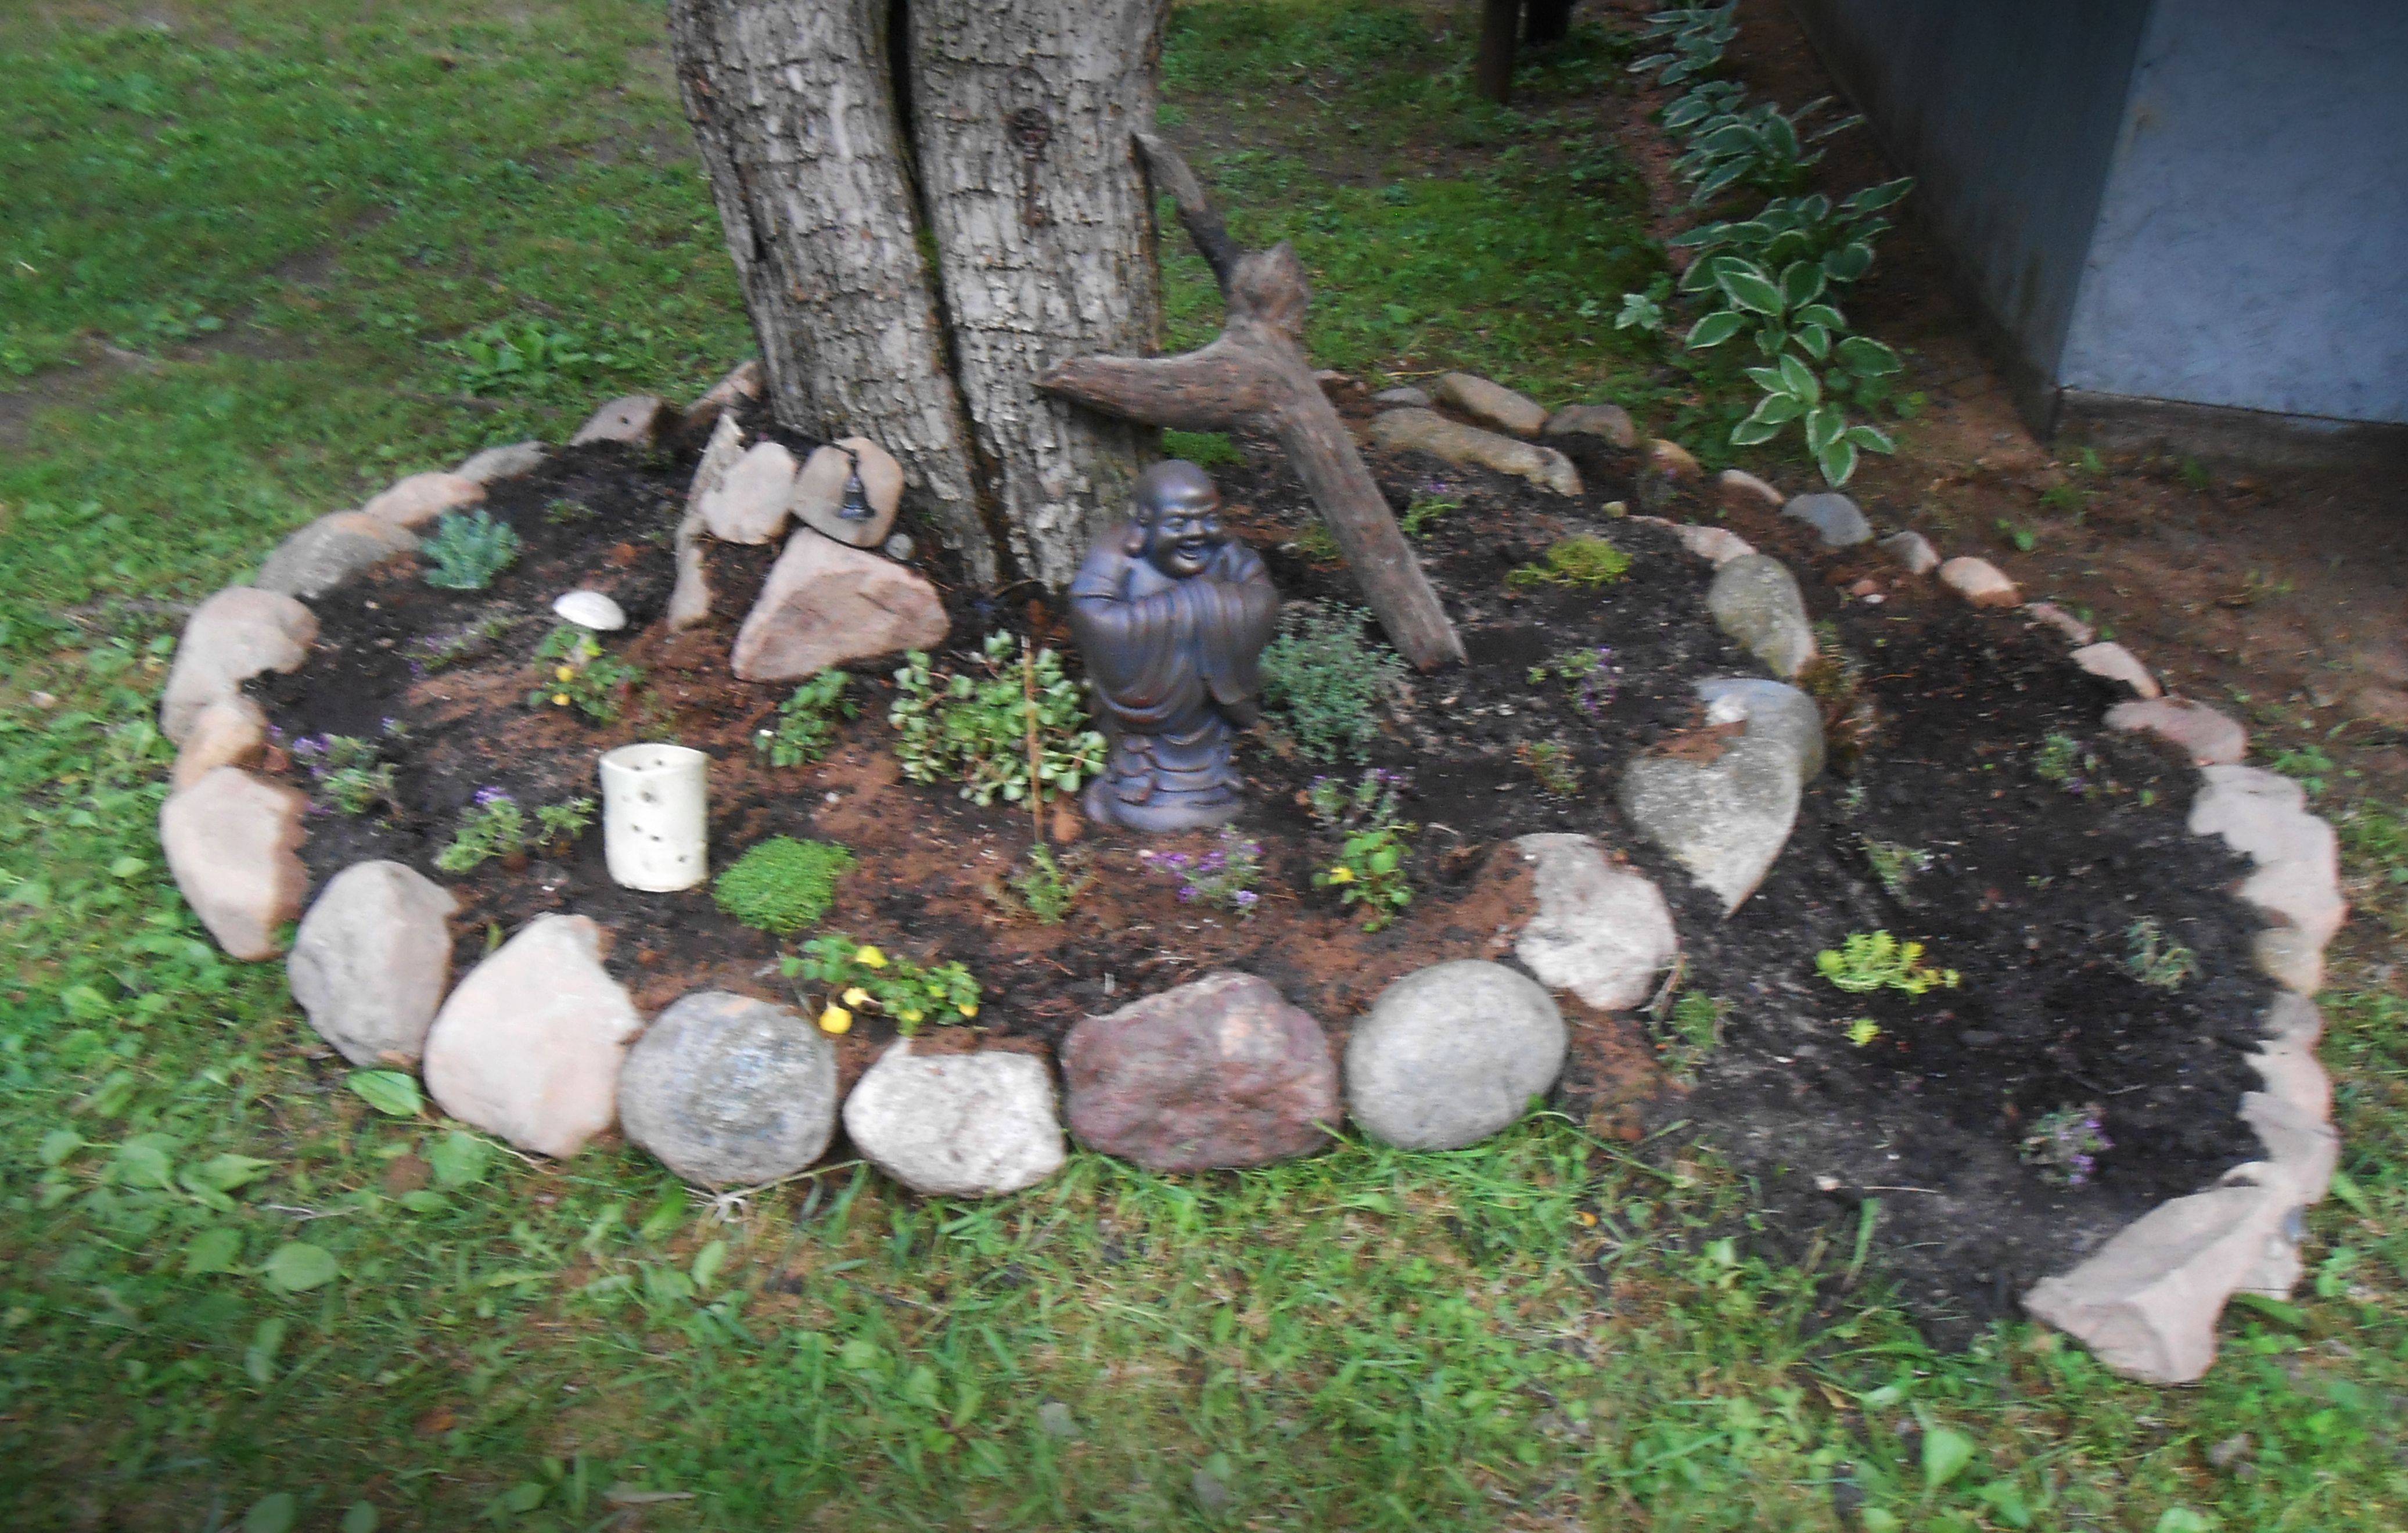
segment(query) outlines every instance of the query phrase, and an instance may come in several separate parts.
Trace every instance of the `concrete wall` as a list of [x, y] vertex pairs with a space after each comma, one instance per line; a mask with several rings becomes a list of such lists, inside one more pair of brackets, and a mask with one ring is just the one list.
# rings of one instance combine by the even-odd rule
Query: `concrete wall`
[[1791, 0], [1818, 51], [1891, 158], [1917, 178], [1916, 210], [1946, 241], [2023, 373], [2017, 392], [2028, 394], [2053, 389], [2117, 138], [2128, 81], [2150, 10], [2150, 0]]
[[2324, 0], [2313, 7], [2268, 6], [2261, 0], [2159, 0], [2143, 36], [2057, 379], [2069, 389], [2349, 422], [2408, 422], [2408, 5], [2399, 0]]
[[1919, 213], [1950, 246], [2012, 365], [2011, 381], [2038, 427], [2100, 425], [2197, 448], [2272, 453], [2280, 439], [2364, 438], [2345, 425], [2383, 426], [2384, 451], [2398, 451], [2408, 412], [2408, 0], [2321, 0], [2312, 7], [2249, 0], [1789, 0], [1830, 70], [1896, 162], [1919, 178]]

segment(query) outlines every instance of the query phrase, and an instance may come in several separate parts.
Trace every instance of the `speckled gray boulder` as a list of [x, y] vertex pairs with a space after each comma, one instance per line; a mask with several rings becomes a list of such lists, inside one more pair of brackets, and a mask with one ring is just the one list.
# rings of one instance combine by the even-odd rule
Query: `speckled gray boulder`
[[1817, 647], [1796, 579], [1779, 560], [1760, 553], [1731, 560], [1719, 568], [1707, 595], [1707, 607], [1720, 627], [1784, 679], [1795, 678], [1816, 655]]
[[1354, 1028], [1344, 1055], [1348, 1111], [1368, 1134], [1387, 1143], [1408, 1149], [1453, 1149], [1472, 1143], [1510, 1126], [1559, 1077], [1568, 1049], [1568, 1033], [1555, 1001], [1539, 982], [1503, 965], [1461, 959], [1421, 969], [1391, 984]]
[[1698, 681], [1696, 691], [1706, 706], [1710, 724], [1743, 723], [1746, 737], [1773, 739], [1788, 750], [1797, 764], [1801, 782], [1813, 781], [1825, 766], [1826, 745], [1820, 708], [1811, 696], [1794, 686], [1760, 678], [1721, 678]]
[[834, 1132], [838, 1102], [836, 1049], [809, 1022], [788, 1008], [726, 991], [702, 991], [683, 996], [661, 1013], [630, 1052], [618, 1080], [618, 1111], [625, 1136], [689, 1182], [713, 1187], [756, 1185], [799, 1171], [824, 1153]]
[[1812, 525], [1825, 549], [1842, 549], [1870, 540], [1874, 532], [1856, 502], [1843, 493], [1825, 492], [1799, 495], [1789, 500], [1783, 509], [1783, 516]]
[[1721, 897], [1727, 914], [1736, 910], [1760, 883], [1793, 830], [1801, 796], [1801, 779], [1793, 748], [1776, 738], [1750, 733], [1727, 744], [1719, 757], [1709, 764], [1672, 756], [1644, 756], [1631, 763], [1621, 784], [1620, 807], [1635, 827], [1681, 863], [1695, 879]]

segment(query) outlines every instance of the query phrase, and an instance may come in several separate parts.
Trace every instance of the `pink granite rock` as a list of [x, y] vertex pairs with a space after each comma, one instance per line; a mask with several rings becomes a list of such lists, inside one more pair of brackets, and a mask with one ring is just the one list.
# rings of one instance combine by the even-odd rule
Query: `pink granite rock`
[[[807, 525], [830, 537], [857, 548], [873, 548], [882, 544], [894, 528], [904, 485], [901, 465], [879, 444], [865, 437], [851, 437], [814, 451], [803, 466], [793, 490], [792, 506], [795, 514]], [[871, 518], [859, 522], [848, 522], [840, 515], [845, 487], [856, 460]]]
[[1733, 468], [1723, 471], [1715, 480], [1721, 504], [1727, 509], [1780, 510], [1787, 501], [1777, 489], [1759, 478], [1740, 469]]
[[256, 766], [264, 755], [269, 726], [263, 708], [249, 696], [237, 694], [210, 704], [195, 717], [177, 757], [170, 777], [171, 792], [180, 792], [218, 766]]
[[615, 399], [600, 407], [571, 438], [570, 446], [602, 442], [615, 442], [650, 447], [675, 421], [675, 411], [657, 395], [637, 394]]
[[1938, 569], [1939, 579], [1971, 605], [1985, 608], [2013, 607], [2020, 604], [2020, 595], [2014, 583], [1987, 560], [1961, 555], [1942, 563]]
[[205, 708], [240, 695], [241, 682], [265, 671], [292, 672], [303, 663], [318, 632], [318, 621], [307, 607], [291, 596], [246, 586], [232, 586], [219, 592], [196, 608], [181, 634], [161, 703], [161, 730], [171, 741], [183, 742]]
[[790, 517], [790, 503], [795, 495], [797, 466], [792, 453], [781, 444], [767, 441], [755, 444], [726, 469], [719, 483], [700, 498], [699, 507], [705, 530], [718, 541], [752, 545], [771, 543], [784, 531]]
[[752, 681], [800, 680], [827, 667], [872, 656], [936, 646], [951, 626], [936, 590], [926, 580], [905, 566], [802, 529], [791, 537], [738, 635], [731, 659], [736, 676]]
[[487, 496], [484, 483], [454, 472], [429, 472], [408, 476], [365, 503], [360, 513], [405, 530], [415, 530], [449, 512], [479, 504]]
[[2083, 670], [2103, 679], [2123, 682], [2143, 699], [2161, 696], [2162, 689], [2144, 665], [2119, 644], [2103, 641], [2073, 651], [2070, 658]]
[[2147, 733], [2180, 750], [2194, 766], [2227, 765], [2241, 762], [2246, 754], [2247, 736], [2243, 725], [2214, 708], [2186, 699], [2163, 697], [2125, 701], [2111, 708], [2104, 718], [2110, 729]]
[[236, 959], [259, 962], [282, 952], [281, 926], [298, 914], [308, 887], [308, 874], [296, 853], [306, 836], [301, 824], [308, 801], [299, 792], [229, 766], [216, 767], [168, 799], [161, 810], [159, 834], [167, 867], [186, 900], [223, 951]]

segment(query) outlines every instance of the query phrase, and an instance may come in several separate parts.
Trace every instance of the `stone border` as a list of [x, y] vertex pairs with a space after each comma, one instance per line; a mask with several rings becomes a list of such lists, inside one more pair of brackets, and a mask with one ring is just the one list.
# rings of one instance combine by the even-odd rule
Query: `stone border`
[[[600, 963], [608, 934], [582, 915], [539, 916], [452, 985], [449, 892], [403, 864], [371, 861], [331, 878], [301, 923], [288, 964], [294, 996], [315, 1029], [357, 1067], [420, 1068], [438, 1108], [526, 1150], [566, 1158], [615, 1124], [690, 1182], [763, 1184], [802, 1171], [823, 1153], [838, 1112], [866, 1160], [923, 1195], [991, 1196], [1035, 1185], [1062, 1166], [1064, 1109], [1043, 1060], [1007, 1052], [921, 1054], [898, 1039], [838, 1103], [830, 1043], [790, 1008], [711, 991], [684, 996], [648, 1025]], [[1342, 1107], [1374, 1138], [1416, 1148], [1456, 1148], [1502, 1130], [1560, 1076], [1569, 1039], [1550, 988], [1627, 1008], [1676, 957], [1679, 938], [1659, 889], [1588, 837], [1554, 834], [1513, 843], [1535, 869], [1539, 906], [1515, 955], [1542, 983], [1484, 960], [1441, 962], [1400, 978], [1358, 1020], [1340, 1068], [1318, 1023], [1247, 975], [1211, 975], [1080, 1023], [1063, 1043], [1068, 1122], [1084, 1142], [1157, 1169], [1240, 1168], [1319, 1148]], [[1911, 578], [1928, 574], [1974, 607], [2018, 610], [2069, 640], [2074, 665], [2131, 688], [2104, 726], [2153, 733], [2188, 753], [2205, 780], [2188, 824], [2254, 859], [2240, 895], [2271, 918], [2255, 947], [2259, 967], [2286, 987], [2254, 1062], [2266, 1086], [2241, 1106], [2268, 1152], [2206, 1191], [2166, 1202], [2025, 1297], [2028, 1312], [2085, 1340], [2112, 1369], [2156, 1383], [2189, 1382], [2213, 1363], [2216, 1315], [2235, 1291], [2286, 1295], [2299, 1277], [2302, 1211], [2326, 1196], [2338, 1160], [2329, 1080], [2315, 1056], [2323, 951], [2344, 918], [2333, 834], [2289, 780], [2239, 764], [2247, 737], [2236, 720], [2162, 692], [2141, 661], [2049, 603], [2024, 604], [2014, 581], [1985, 559], [1941, 557], [1918, 533], [1899, 530], [1878, 544]], [[159, 830], [170, 874], [222, 949], [246, 962], [275, 957], [308, 891], [298, 857], [307, 798], [250, 770], [264, 755], [267, 723], [242, 682], [304, 664], [318, 625], [304, 602], [417, 547], [415, 530], [545, 461], [539, 442], [477, 452], [452, 473], [419, 474], [286, 537], [251, 585], [233, 585], [196, 608], [181, 637], [162, 703], [162, 730], [180, 746]], [[1635, 757], [1621, 790], [1632, 823], [1737, 910], [1787, 843], [1802, 791], [1824, 766], [1819, 711], [1786, 681], [1727, 677], [1698, 685], [1710, 718], [1743, 727], [1716, 763]], [[732, 407], [761, 393], [759, 365], [747, 362], [682, 412], [652, 394], [609, 401], [570, 440], [652, 443], [670, 429], [713, 427], [676, 541], [679, 582], [666, 622], [682, 629], [708, 612], [701, 536], [767, 542], [784, 528], [786, 504], [749, 506]], [[1778, 676], [1794, 680], [1817, 653], [1795, 575], [1725, 528], [1633, 517], [1669, 529], [1714, 569], [1706, 600], [1718, 623]], [[1642, 439], [1612, 406], [1548, 412], [1487, 380], [1450, 373], [1440, 387], [1448, 404], [1522, 435], [1586, 432], [1644, 452], [1644, 479], [1698, 479], [1695, 457], [1670, 441]], [[1373, 439], [1524, 475], [1568, 494], [1579, 484], [1559, 452], [1439, 417], [1420, 398], [1373, 422]], [[1788, 499], [1757, 477], [1729, 469], [1715, 481], [1725, 507], [1783, 511], [1837, 552], [1876, 537], [1853, 498], [1827, 492]], [[758, 478], [825, 489], [834, 462], [796, 466], [781, 450], [758, 451]], [[878, 536], [891, 527], [896, 494], [875, 443], [850, 441], [877, 478]]]

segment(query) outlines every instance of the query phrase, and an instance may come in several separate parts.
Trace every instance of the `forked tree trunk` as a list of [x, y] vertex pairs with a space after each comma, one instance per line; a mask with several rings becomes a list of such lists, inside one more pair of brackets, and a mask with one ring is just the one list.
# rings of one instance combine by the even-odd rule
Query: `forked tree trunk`
[[669, 0], [672, 56], [766, 362], [772, 408], [783, 424], [824, 437], [858, 432], [881, 440], [905, 464], [910, 504], [987, 584], [1012, 571], [1060, 586], [1074, 573], [1090, 535], [1121, 515], [1151, 434], [1037, 394], [1031, 381], [1056, 359], [1100, 350], [1142, 351], [1159, 346], [1161, 311], [1151, 203], [1129, 136], [1152, 128], [1163, 0]]

